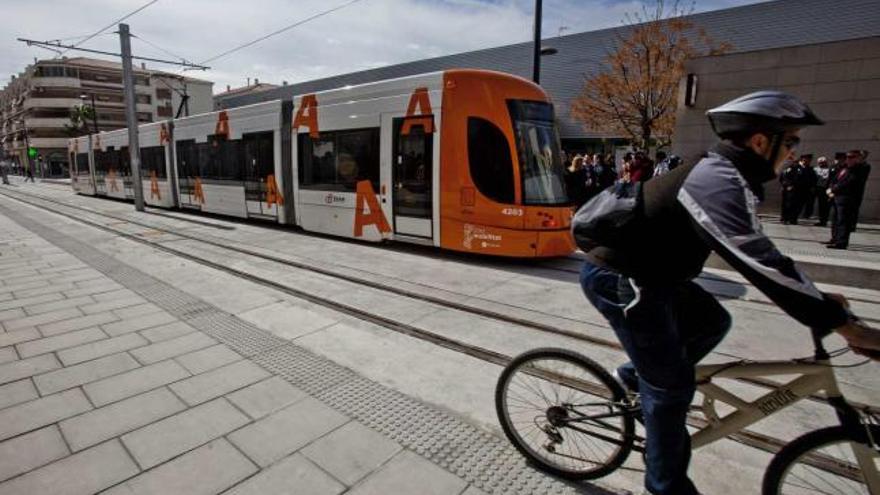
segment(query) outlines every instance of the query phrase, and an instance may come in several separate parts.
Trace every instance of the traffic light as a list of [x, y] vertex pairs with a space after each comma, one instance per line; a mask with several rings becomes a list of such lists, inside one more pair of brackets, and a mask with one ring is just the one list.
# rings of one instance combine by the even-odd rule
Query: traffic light
[[30, 158], [34, 158], [37, 157], [38, 153], [37, 149], [33, 147], [29, 147], [28, 150], [28, 155]]

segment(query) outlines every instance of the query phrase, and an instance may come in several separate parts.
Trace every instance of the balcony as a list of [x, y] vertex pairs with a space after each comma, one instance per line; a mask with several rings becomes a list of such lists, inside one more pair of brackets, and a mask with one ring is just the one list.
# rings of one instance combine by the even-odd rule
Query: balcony
[[83, 103], [79, 98], [29, 98], [25, 100], [24, 105], [23, 104], [24, 109], [33, 108], [72, 108]]
[[34, 87], [55, 87], [80, 88], [80, 81], [78, 78], [70, 77], [35, 77], [32, 79]]
[[25, 125], [29, 128], [54, 128], [65, 127], [66, 125], [70, 125], [70, 119], [69, 118], [29, 118], [25, 119]]

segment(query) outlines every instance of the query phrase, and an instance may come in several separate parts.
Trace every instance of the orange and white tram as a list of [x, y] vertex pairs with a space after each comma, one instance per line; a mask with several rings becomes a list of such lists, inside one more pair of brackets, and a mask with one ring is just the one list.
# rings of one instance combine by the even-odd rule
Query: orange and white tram
[[132, 186], [130, 160], [128, 149], [128, 132], [126, 128], [93, 135], [92, 143], [92, 159], [94, 163], [94, 176], [97, 195], [120, 199], [127, 199], [131, 200], [135, 197]]
[[[256, 218], [300, 226], [305, 230], [371, 241], [393, 240], [435, 246], [450, 250], [514, 257], [547, 257], [569, 255], [575, 248], [569, 232], [571, 208], [563, 186], [563, 167], [552, 105], [542, 88], [517, 76], [481, 70], [450, 70], [294, 96], [292, 101], [277, 100], [140, 127], [144, 196], [148, 204], [192, 209], [244, 218]], [[111, 158], [103, 153], [127, 147], [127, 139], [115, 136], [116, 131], [93, 136], [93, 177], [100, 194], [106, 194]], [[162, 177], [156, 156], [164, 152], [167, 177]], [[116, 173], [128, 165], [128, 157], [117, 159]], [[161, 201], [150, 201], [151, 194], [158, 190]]]

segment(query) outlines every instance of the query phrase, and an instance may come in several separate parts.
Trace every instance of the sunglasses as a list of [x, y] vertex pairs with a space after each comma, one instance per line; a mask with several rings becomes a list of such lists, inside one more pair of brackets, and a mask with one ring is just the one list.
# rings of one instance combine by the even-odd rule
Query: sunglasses
[[783, 139], [782, 144], [785, 147], [790, 150], [795, 150], [801, 142], [800, 138], [796, 136], [790, 136]]

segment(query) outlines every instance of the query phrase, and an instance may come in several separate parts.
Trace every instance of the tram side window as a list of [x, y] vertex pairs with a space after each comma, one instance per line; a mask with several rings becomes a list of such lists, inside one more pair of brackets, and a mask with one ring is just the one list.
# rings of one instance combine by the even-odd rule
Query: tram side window
[[242, 139], [243, 145], [244, 161], [243, 165], [247, 168], [247, 177], [250, 179], [264, 179], [269, 175], [274, 174], [274, 132], [268, 131], [256, 133], [243, 134]]
[[178, 141], [176, 144], [176, 156], [179, 172], [179, 176], [186, 178], [199, 176], [198, 165], [198, 150], [194, 139]]
[[127, 146], [120, 149], [116, 154], [116, 167], [118, 175], [125, 176], [123, 177], [131, 176], [130, 157], [129, 150]]
[[480, 193], [497, 202], [510, 204], [515, 202], [513, 164], [508, 141], [502, 130], [489, 121], [478, 117], [468, 117], [468, 157], [470, 174], [473, 181]]
[[95, 168], [97, 172], [106, 174], [111, 168], [116, 169], [114, 153], [116, 152], [111, 148], [105, 151], [96, 150], [94, 154], [95, 160]]
[[164, 146], [141, 147], [141, 173], [142, 177], [151, 177], [154, 172], [157, 178], [162, 179], [167, 178], [166, 167], [166, 158]]
[[89, 172], [89, 168], [88, 153], [77, 153], [76, 158], [77, 170], [80, 175], [87, 175]]
[[213, 135], [208, 137], [208, 142], [196, 144], [198, 156], [198, 164], [199, 175], [204, 178], [227, 181], [243, 181], [242, 144], [240, 140], [228, 140], [223, 136]]
[[307, 133], [300, 134], [298, 138], [299, 160], [299, 186], [304, 189], [338, 191], [355, 191], [359, 181], [370, 180], [374, 191], [379, 191], [379, 151], [380, 132], [379, 128], [327, 132], [322, 132], [318, 139], [311, 139]]

